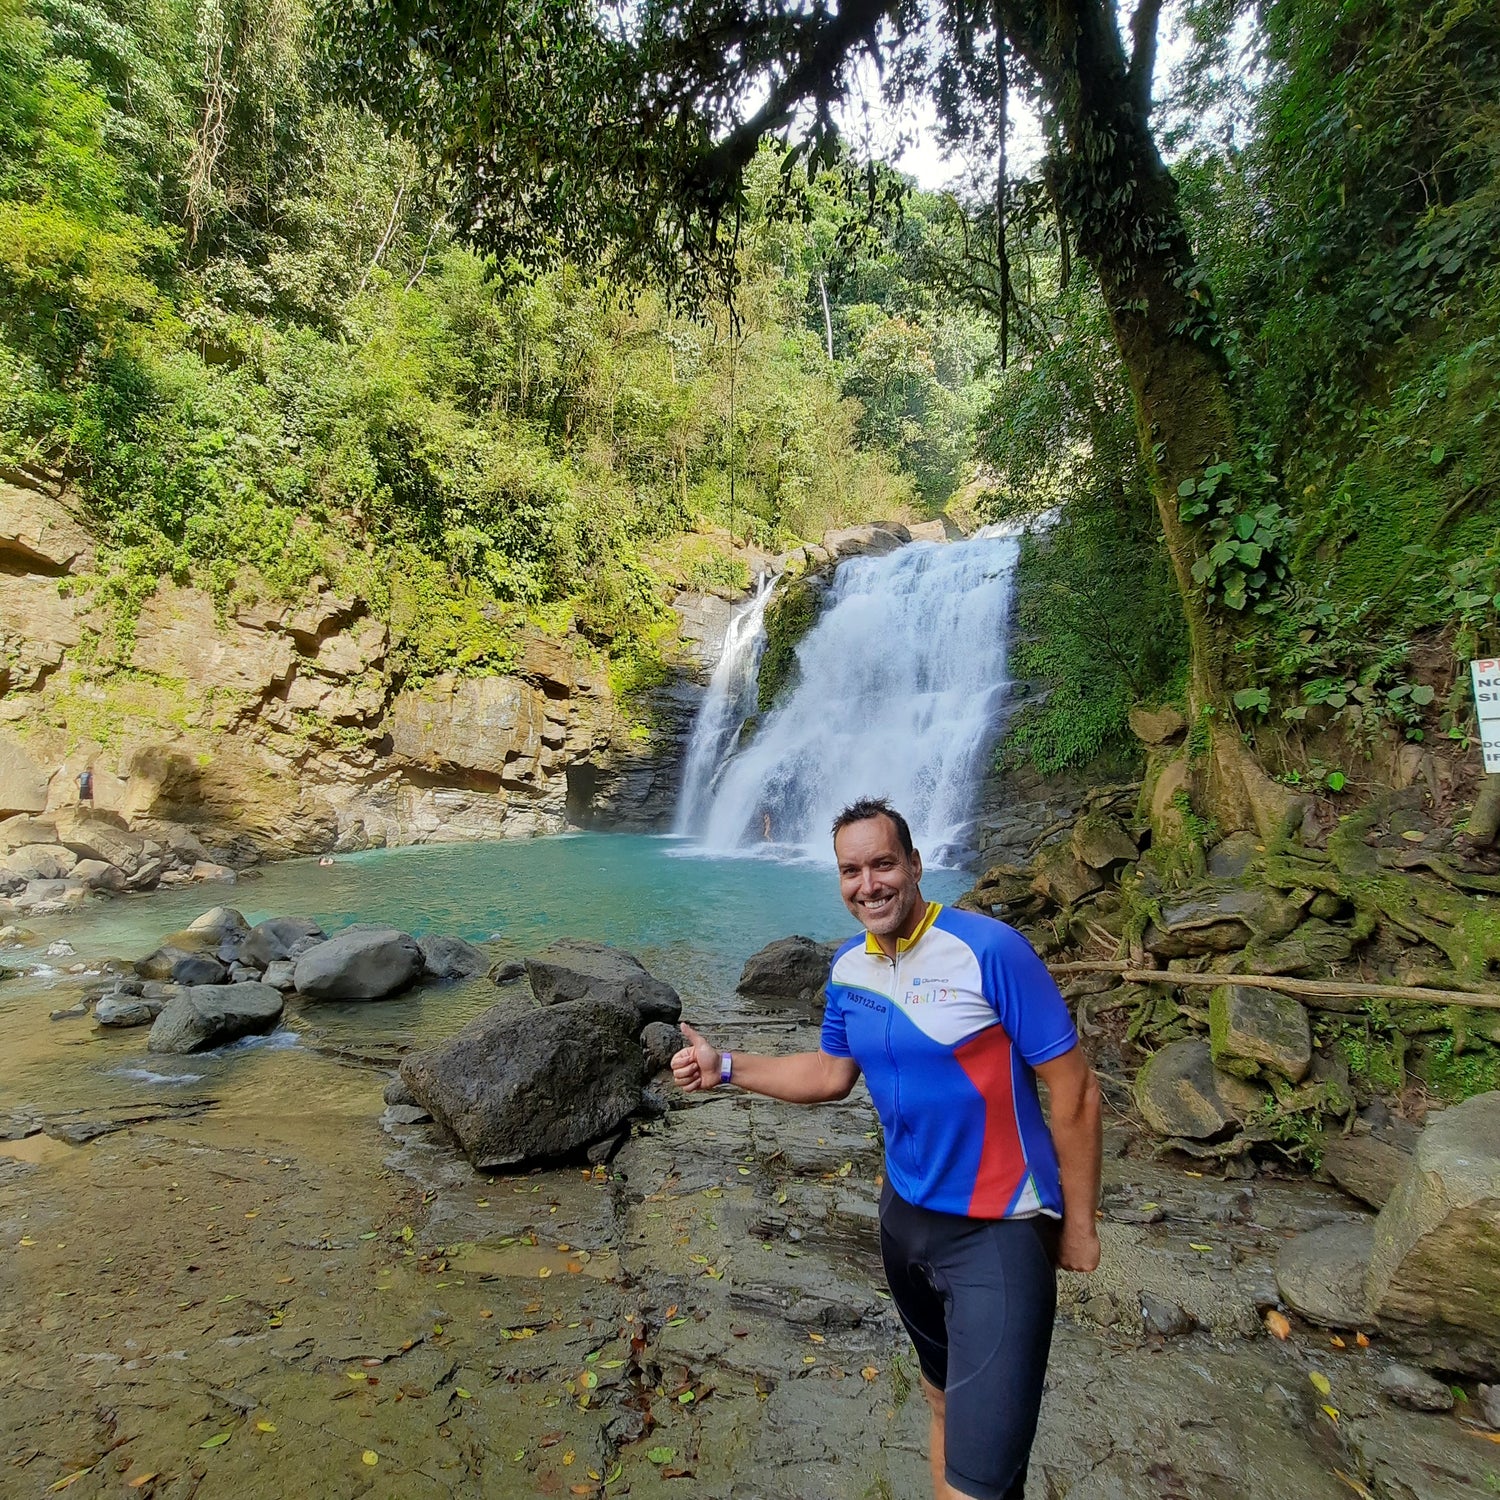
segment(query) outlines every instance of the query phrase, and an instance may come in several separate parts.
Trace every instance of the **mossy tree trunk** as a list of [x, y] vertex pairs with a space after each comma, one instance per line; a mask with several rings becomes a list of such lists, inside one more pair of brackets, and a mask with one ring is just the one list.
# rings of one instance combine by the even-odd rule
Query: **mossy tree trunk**
[[1215, 462], [1232, 460], [1236, 445], [1222, 359], [1209, 341], [1206, 296], [1176, 199], [1176, 186], [1162, 161], [1148, 122], [1158, 4], [1143, 0], [1136, 13], [1134, 55], [1127, 60], [1113, 8], [1099, 0], [999, 0], [999, 16], [1011, 42], [1040, 79], [1054, 145], [1048, 173], [1058, 210], [1099, 282], [1131, 387], [1139, 439], [1181, 598], [1189, 635], [1191, 708], [1225, 707], [1225, 635], [1211, 620], [1205, 589], [1193, 578], [1193, 566], [1204, 549], [1203, 537], [1179, 513], [1178, 487]]

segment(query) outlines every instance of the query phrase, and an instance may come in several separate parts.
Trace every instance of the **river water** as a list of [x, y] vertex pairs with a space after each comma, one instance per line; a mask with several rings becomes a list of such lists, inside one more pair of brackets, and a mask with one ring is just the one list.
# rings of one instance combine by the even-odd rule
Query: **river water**
[[[301, 1051], [294, 1026], [207, 1056], [156, 1059], [144, 1052], [145, 1031], [102, 1032], [83, 1020], [49, 1023], [46, 1013], [67, 1003], [80, 981], [61, 966], [109, 958], [137, 959], [218, 901], [234, 906], [252, 923], [276, 914], [312, 917], [331, 932], [355, 922], [385, 922], [417, 935], [453, 934], [484, 945], [497, 959], [536, 951], [562, 936], [586, 938], [626, 948], [680, 991], [688, 1014], [725, 1014], [745, 959], [773, 939], [797, 932], [823, 942], [848, 935], [853, 924], [840, 899], [831, 863], [711, 856], [681, 839], [635, 835], [582, 834], [536, 840], [407, 847], [342, 856], [329, 868], [309, 859], [279, 863], [232, 887], [209, 884], [94, 903], [79, 912], [35, 922], [35, 940], [6, 956], [11, 965], [45, 965], [43, 974], [0, 983], [0, 1024], [10, 1039], [0, 1077], [0, 1111], [23, 1104], [52, 1108], [123, 1101], [167, 1087], [218, 1087], [254, 1053]], [[331, 1043], [423, 1044], [448, 1035], [496, 1000], [496, 989], [484, 979], [464, 984], [424, 987], [379, 1004], [290, 1006], [291, 1020]], [[956, 870], [932, 870], [923, 891], [934, 899], [952, 899], [966, 883]], [[300, 1061], [289, 1056], [256, 1064], [299, 1076]], [[76, 955], [47, 959], [45, 948], [64, 938]]]

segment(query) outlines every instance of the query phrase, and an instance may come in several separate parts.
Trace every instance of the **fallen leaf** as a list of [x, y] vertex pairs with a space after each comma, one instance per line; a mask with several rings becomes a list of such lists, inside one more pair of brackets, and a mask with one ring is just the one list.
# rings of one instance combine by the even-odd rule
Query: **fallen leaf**
[[136, 1477], [128, 1482], [128, 1488], [135, 1489], [139, 1489], [152, 1480], [157, 1477], [157, 1471], [152, 1471]]
[[1320, 1372], [1314, 1371], [1309, 1374], [1310, 1382], [1320, 1395], [1327, 1396], [1331, 1394], [1331, 1384], [1327, 1376]]
[[377, 1236], [379, 1231], [370, 1231], [359, 1236], [359, 1239], [363, 1241], [374, 1240]]
[[232, 1432], [225, 1431], [207, 1440], [199, 1445], [200, 1449], [213, 1449], [228, 1443], [232, 1436]]
[[668, 1307], [665, 1312], [665, 1318], [669, 1320], [676, 1316], [679, 1310], [678, 1304], [673, 1304]]
[[1370, 1347], [1370, 1340], [1366, 1334], [1361, 1331], [1357, 1331], [1355, 1336], [1357, 1346], [1363, 1349]]
[[808, 1355], [803, 1358], [803, 1364], [811, 1364], [815, 1363], [816, 1357], [813, 1355]]
[[592, 1389], [598, 1385], [598, 1376], [593, 1370], [584, 1370], [579, 1377], [579, 1384], [586, 1389]]
[[347, 1376], [351, 1381], [360, 1382], [368, 1380], [368, 1375], [362, 1370], [351, 1370], [347, 1372]]
[[1364, 1500], [1374, 1500], [1374, 1496], [1367, 1487], [1338, 1468], [1334, 1468], [1332, 1473]]
[[1212, 1252], [1213, 1246], [1205, 1243], [1189, 1242], [1189, 1248], [1201, 1253]]
[[692, 1403], [696, 1398], [695, 1392], [691, 1389], [688, 1389], [679, 1394], [677, 1398], [679, 1404], [687, 1405]]
[[456, 1388], [456, 1394], [461, 1399], [468, 1400], [473, 1399], [471, 1392], [461, 1386]]
[[93, 1465], [86, 1468], [81, 1469], [48, 1486], [47, 1493], [55, 1493], [65, 1489], [92, 1472]]
[[362, 1461], [365, 1465], [374, 1466], [379, 1463], [379, 1455], [373, 1450], [364, 1450], [362, 1454]]
[[544, 1279], [550, 1277], [552, 1271], [550, 1267], [543, 1266], [538, 1272], [538, 1277]]
[[569, 1449], [565, 1451], [561, 1459], [563, 1466], [571, 1466], [576, 1460], [576, 1450]]
[[808, 1335], [809, 1340], [815, 1343], [821, 1344], [825, 1342], [825, 1337], [815, 1332], [809, 1332]]
[[865, 1366], [860, 1370], [861, 1375], [867, 1382], [871, 1382], [875, 1380], [879, 1373], [878, 1369], [873, 1366]]
[[266, 1433], [274, 1433], [278, 1430], [275, 1424], [264, 1421], [257, 1422], [257, 1430]]
[[593, 1493], [593, 1486], [585, 1483], [581, 1483], [570, 1486], [570, 1492], [576, 1495], [589, 1495]]
[[1330, 1335], [1330, 1344], [1335, 1348], [1343, 1349], [1347, 1347], [1346, 1343], [1343, 1339], [1336, 1335]]
[[601, 1360], [599, 1363], [599, 1368], [604, 1369], [614, 1369], [622, 1367], [626, 1361], [619, 1359], [612, 1359], [610, 1360]]
[[1289, 1337], [1291, 1330], [1290, 1320], [1282, 1312], [1273, 1309], [1268, 1311], [1265, 1316], [1265, 1325], [1268, 1331], [1279, 1340], [1284, 1340]]
[[1339, 1418], [1339, 1411], [1330, 1404], [1324, 1403], [1320, 1407], [1333, 1421], [1337, 1422]]

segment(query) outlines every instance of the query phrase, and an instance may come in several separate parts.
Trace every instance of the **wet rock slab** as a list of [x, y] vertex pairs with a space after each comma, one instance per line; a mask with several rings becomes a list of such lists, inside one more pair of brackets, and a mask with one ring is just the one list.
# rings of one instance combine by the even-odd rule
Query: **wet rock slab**
[[283, 1013], [283, 998], [277, 990], [260, 983], [250, 983], [189, 987], [167, 1002], [154, 1022], [146, 1046], [153, 1053], [188, 1053], [220, 1046], [241, 1036], [273, 1030]]

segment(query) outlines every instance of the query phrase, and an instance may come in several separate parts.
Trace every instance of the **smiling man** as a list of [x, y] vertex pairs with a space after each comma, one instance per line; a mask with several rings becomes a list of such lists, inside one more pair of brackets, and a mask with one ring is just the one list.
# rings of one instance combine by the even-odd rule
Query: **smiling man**
[[[843, 1099], [863, 1072], [885, 1133], [886, 1169], [881, 1204], [881, 1253], [894, 1302], [915, 1347], [932, 1416], [930, 1457], [935, 1500], [1021, 1500], [1040, 1406], [1055, 1310], [1057, 1267], [1089, 1273], [1100, 1261], [1095, 1219], [1101, 1155], [1099, 1093], [1063, 999], [1040, 959], [1020, 935], [995, 919], [926, 902], [920, 890], [922, 864], [904, 817], [883, 800], [863, 799], [841, 811], [832, 828], [843, 901], [865, 931], [839, 948], [831, 968], [819, 1051], [780, 1057], [722, 1052], [685, 1024], [689, 1044], [673, 1058], [673, 1075], [686, 1091], [731, 1084], [793, 1103]], [[1049, 1090], [1050, 1128], [1037, 1096], [1038, 1076]]]

